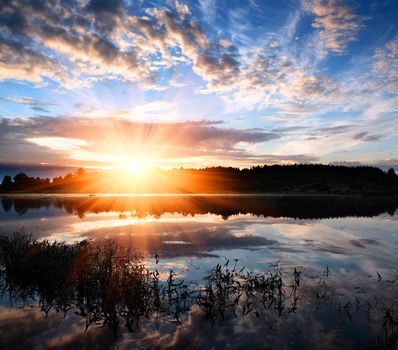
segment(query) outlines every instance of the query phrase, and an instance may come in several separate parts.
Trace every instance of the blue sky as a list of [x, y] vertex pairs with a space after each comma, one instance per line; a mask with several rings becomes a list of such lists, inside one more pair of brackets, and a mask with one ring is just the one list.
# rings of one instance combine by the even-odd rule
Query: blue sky
[[276, 1], [111, 1], [51, 1], [45, 2], [12, 0], [4, 2], [0, 18], [0, 164], [105, 167], [129, 166], [136, 163], [160, 167], [226, 165], [245, 167], [258, 164], [285, 164], [299, 162], [370, 164], [383, 167], [398, 166], [398, 1], [336, 1], [330, 0]]

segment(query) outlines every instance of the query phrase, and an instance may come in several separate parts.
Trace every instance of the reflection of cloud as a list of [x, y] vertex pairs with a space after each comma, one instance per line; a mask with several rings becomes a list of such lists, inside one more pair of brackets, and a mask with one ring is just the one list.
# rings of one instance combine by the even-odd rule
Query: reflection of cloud
[[[332, 275], [322, 281], [321, 276], [314, 278], [308, 277], [322, 272], [315, 270], [304, 269], [301, 279], [297, 311], [288, 313], [289, 301], [284, 304], [286, 308], [279, 317], [276, 310], [271, 304], [266, 310], [258, 303], [258, 318], [252, 313], [243, 317], [241, 308], [237, 308], [236, 316], [228, 308], [223, 318], [217, 319], [214, 325], [204, 316], [204, 312], [195, 304], [188, 313], [179, 317], [183, 324], [177, 326], [171, 315], [160, 314], [157, 318], [141, 319], [140, 328], [135, 332], [130, 333], [121, 325], [117, 338], [105, 327], [93, 325], [84, 333], [85, 319], [77, 317], [70, 310], [63, 319], [63, 313], [50, 312], [48, 318], [36, 308], [29, 309], [0, 309], [0, 326], [3, 347], [14, 349], [38, 348], [49, 349], [78, 349], [82, 348], [99, 349], [107, 348], [128, 349], [205, 349], [214, 348], [225, 349], [232, 348], [236, 349], [261, 348], [265, 346], [271, 348], [309, 348], [315, 344], [320, 343], [327, 349], [367, 346], [376, 339], [383, 321], [383, 308], [391, 302], [394, 295], [392, 289], [383, 289], [381, 284], [362, 275], [349, 275], [339, 274], [332, 270]], [[344, 305], [349, 302], [353, 305], [350, 311], [354, 317], [350, 320], [343, 307], [339, 312], [338, 304]], [[328, 296], [327, 302], [323, 304], [316, 296], [315, 292], [322, 293], [324, 285]], [[292, 270], [283, 274], [288, 297], [289, 288], [288, 283]], [[371, 318], [366, 314], [367, 305], [376, 305], [369, 309]], [[359, 302], [360, 307], [356, 309], [354, 305]], [[377, 303], [373, 302], [377, 295]]]
[[[37, 309], [9, 309], [2, 306], [0, 309], [0, 323], [1, 345], [6, 349], [31, 349], [36, 348], [45, 341], [45, 337], [42, 337], [44, 333], [44, 330], [52, 329], [54, 331], [63, 320], [63, 315], [60, 313], [49, 313], [49, 317], [45, 318], [45, 315]], [[58, 329], [58, 331], [64, 331]]]
[[96, 349], [110, 348], [116, 340], [110, 330], [93, 326], [84, 333], [84, 320], [76, 316], [70, 312], [64, 316], [61, 312], [50, 311], [47, 318], [37, 307], [30, 309], [7, 309], [0, 307], [0, 324], [1, 344], [4, 349], [77, 349], [85, 348]]
[[49, 350], [59, 350], [90, 349], [98, 350], [107, 348], [108, 349], [112, 348], [115, 344], [116, 340], [112, 333], [109, 329], [102, 327], [93, 327], [86, 332], [83, 333], [83, 324], [78, 324], [70, 328], [72, 330], [46, 341], [44, 344], [44, 349]]
[[[115, 227], [104, 227], [100, 229], [90, 230], [85, 234], [85, 237], [99, 241], [104, 237], [112, 238], [123, 245], [128, 245], [140, 250], [147, 252], [151, 255], [157, 253], [164, 257], [177, 256], [203, 256], [212, 251], [220, 249], [230, 250], [272, 245], [276, 243], [263, 237], [249, 234], [234, 234], [235, 226], [223, 223], [215, 224], [195, 222], [155, 222], [138, 225], [127, 225]], [[247, 228], [243, 228], [244, 233]]]
[[391, 265], [397, 250], [395, 242], [390, 243], [390, 233], [394, 230], [394, 226], [388, 223], [388, 219], [380, 218], [375, 218], [371, 220], [367, 220], [350, 218], [321, 222], [314, 221], [305, 225], [286, 225], [274, 224], [273, 227], [278, 233], [277, 240], [284, 244], [277, 244], [270, 247], [271, 250], [275, 250], [282, 253], [287, 253], [301, 250], [302, 254], [298, 254], [294, 255], [295, 263], [299, 264], [301, 260], [304, 265], [312, 264], [327, 261], [337, 269], [341, 266], [368, 274], [375, 274], [378, 269], [388, 270], [387, 274], [392, 272], [386, 267]]
[[[107, 348], [130, 349], [134, 348], [161, 349], [187, 349], [232, 348], [241, 349], [269, 347], [274, 348], [295, 347], [309, 348], [314, 344], [320, 343], [326, 348], [365, 347], [378, 336], [385, 306], [395, 305], [397, 271], [394, 264], [396, 246], [383, 244], [386, 236], [391, 237], [396, 230], [392, 224], [386, 232], [387, 218], [360, 220], [351, 219], [302, 222], [298, 226], [293, 221], [283, 224], [284, 219], [268, 222], [282, 239], [294, 238], [287, 246], [299, 248], [303, 250], [278, 250], [276, 257], [290, 253], [289, 265], [281, 263], [285, 287], [290, 288], [293, 268], [299, 266], [301, 272], [298, 305], [296, 312], [288, 312], [289, 300], [280, 318], [273, 304], [267, 312], [260, 305], [258, 318], [253, 314], [242, 317], [242, 309], [237, 309], [237, 317], [228, 311], [216, 321], [213, 327], [202, 311], [195, 305], [189, 313], [181, 317], [182, 325], [174, 323], [171, 315], [160, 314], [158, 320], [142, 318], [140, 329], [133, 333], [128, 333], [122, 324], [117, 340], [107, 328], [92, 326], [84, 333], [85, 322], [70, 311], [63, 320], [63, 313], [50, 312], [48, 319], [36, 309], [19, 310], [0, 309], [0, 329], [2, 343], [6, 348], [19, 349], [42, 347], [46, 349]], [[232, 230], [252, 232], [250, 228], [253, 222], [247, 217], [242, 218], [236, 217], [232, 225], [228, 220], [218, 227], [210, 222], [202, 223], [192, 222], [180, 227], [177, 222], [165, 226], [166, 238], [178, 239], [185, 231], [184, 242], [195, 236], [202, 242], [210, 238], [223, 240]], [[180, 258], [167, 261], [151, 267], [178, 270], [189, 268], [189, 260]], [[149, 223], [147, 241], [152, 243], [154, 234], [162, 235], [162, 224]], [[202, 268], [197, 270], [201, 278], [208, 273], [205, 258], [191, 260]], [[372, 249], [381, 249], [376, 256], [389, 260], [389, 265], [372, 255]], [[324, 305], [319, 296], [326, 289], [329, 297]], [[266, 231], [259, 225], [268, 223], [254, 217], [258, 230]], [[246, 256], [247, 262], [253, 262], [255, 255], [252, 251]], [[327, 263], [331, 273], [327, 278], [322, 274]], [[350, 320], [344, 308], [347, 304], [354, 317]], [[346, 256], [324, 254], [339, 251], [346, 251]], [[384, 276], [382, 282], [377, 282], [376, 270]], [[263, 260], [261, 265], [256, 265], [255, 272], [264, 271]], [[370, 232], [377, 235], [377, 239], [365, 236]], [[141, 232], [135, 232], [136, 236], [145, 236], [143, 227]], [[303, 242], [315, 244], [313, 248], [306, 246]], [[367, 308], [370, 304], [371, 318], [367, 314]], [[235, 256], [231, 254], [226, 253], [226, 258]], [[226, 260], [211, 261], [215, 264]], [[265, 249], [259, 256], [263, 259]], [[245, 266], [245, 260], [238, 263]], [[362, 254], [365, 245], [367, 252]], [[104, 232], [98, 231], [100, 237]], [[362, 227], [368, 227], [368, 232]]]
[[379, 244], [378, 240], [376, 239], [353, 239], [349, 241], [350, 244], [356, 247], [362, 248], [366, 248], [367, 245]]
[[[325, 349], [354, 348], [360, 344], [365, 347], [375, 340], [379, 331], [380, 323], [366, 321], [366, 314], [353, 310], [354, 317], [352, 322], [343, 311], [340, 315], [331, 299], [323, 306], [314, 299], [314, 291], [317, 287], [313, 286], [300, 292], [300, 300], [297, 312], [283, 314], [280, 318], [272, 312], [265, 312], [260, 306], [258, 318], [253, 315], [242, 317], [238, 311], [236, 318], [231, 312], [226, 312], [223, 319], [217, 320], [213, 328], [208, 320], [203, 317], [203, 313], [196, 307], [191, 310], [187, 320], [171, 334], [166, 333], [162, 324], [159, 330], [146, 332], [140, 337], [125, 337], [118, 345], [123, 348], [133, 343], [136, 348], [171, 349], [184, 349], [188, 348], [203, 349], [215, 348], [220, 349], [253, 349], [270, 348], [275, 349], [288, 348], [310, 348], [317, 344], [321, 344]], [[338, 285], [340, 292], [344, 293], [344, 297], [340, 299], [342, 303], [351, 301], [350, 294], [343, 286]], [[372, 309], [372, 313], [379, 322], [380, 314]], [[370, 292], [369, 297], [374, 294]]]

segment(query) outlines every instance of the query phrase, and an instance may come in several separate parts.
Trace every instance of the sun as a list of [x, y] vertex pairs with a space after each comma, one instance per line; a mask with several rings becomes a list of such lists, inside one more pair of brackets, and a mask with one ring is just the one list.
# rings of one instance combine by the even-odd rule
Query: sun
[[110, 172], [114, 189], [111, 191], [125, 193], [152, 193], [157, 185], [158, 186], [160, 180], [157, 172], [149, 159], [143, 155], [142, 157], [126, 157], [123, 162], [121, 162], [115, 166], [116, 172]]
[[126, 168], [128, 171], [136, 174], [140, 173], [144, 171], [144, 167], [143, 163], [138, 161], [133, 161], [135, 162], [129, 163], [126, 167]]
[[135, 176], [141, 176], [147, 174], [149, 170], [149, 165], [145, 158], [134, 158], [133, 159], [129, 159], [129, 161], [124, 165], [124, 169], [129, 173]]

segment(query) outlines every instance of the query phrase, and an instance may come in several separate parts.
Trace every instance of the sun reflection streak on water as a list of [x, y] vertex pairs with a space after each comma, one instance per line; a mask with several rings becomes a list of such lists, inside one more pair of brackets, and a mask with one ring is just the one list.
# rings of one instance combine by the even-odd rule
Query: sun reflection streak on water
[[[144, 262], [150, 271], [159, 270], [159, 281], [166, 282], [172, 269], [177, 278], [190, 282], [199, 282], [218, 264], [223, 265], [229, 262], [246, 268], [253, 273], [260, 273], [271, 269], [271, 264], [278, 262], [287, 273], [297, 266], [302, 272], [302, 278], [311, 288], [318, 285], [321, 278], [325, 278], [325, 270], [331, 271], [328, 280], [344, 297], [353, 295], [362, 300], [382, 297], [387, 300], [396, 293], [398, 274], [395, 261], [398, 254], [397, 217], [385, 214], [368, 218], [349, 217], [328, 219], [301, 219], [285, 216], [268, 216], [254, 215], [245, 208], [229, 211], [225, 205], [231, 198], [208, 209], [198, 197], [188, 199], [194, 203], [192, 210], [179, 210], [163, 211], [161, 207], [166, 203], [168, 207], [176, 201], [176, 197], [163, 197], [163, 201], [151, 197], [151, 211], [130, 209], [120, 211], [108, 210], [90, 205], [95, 203], [94, 199], [79, 197], [82, 202], [89, 201], [88, 208], [81, 217], [77, 216], [81, 207], [78, 200], [73, 206], [33, 206], [27, 212], [21, 204], [18, 213], [2, 213], [6, 219], [0, 222], [0, 232], [24, 227], [26, 233], [33, 229], [36, 236], [42, 239], [74, 241], [86, 239], [96, 242], [110, 238], [124, 245], [145, 251]], [[200, 329], [210, 329], [209, 325], [204, 324], [199, 312], [193, 310], [189, 315], [187, 324], [170, 330], [149, 328], [138, 336], [122, 334], [120, 344], [146, 344], [138, 338], [146, 336], [147, 344], [153, 344], [153, 336], [165, 341], [172, 339], [177, 343], [181, 334], [178, 329], [187, 330], [185, 335], [188, 339], [191, 331], [200, 334]], [[250, 339], [255, 333], [255, 324], [248, 318], [233, 324], [228, 318], [225, 325], [216, 325], [214, 333], [223, 338], [223, 332], [228, 331], [235, 341], [245, 338]], [[323, 323], [304, 307], [304, 312], [293, 317], [318, 332]], [[69, 315], [66, 321], [73, 325], [73, 337], [81, 337], [82, 321]], [[123, 208], [124, 196], [109, 198], [115, 205]], [[60, 344], [67, 336], [60, 330], [52, 344]], [[4, 317], [19, 318], [23, 316], [4, 312]], [[303, 290], [302, 299], [304, 305], [308, 296]], [[40, 322], [42, 329], [52, 327]], [[299, 318], [311, 314], [310, 320]], [[339, 336], [331, 330], [328, 335]], [[382, 275], [382, 281], [378, 282], [378, 274]], [[289, 329], [296, 329], [294, 321]], [[91, 329], [88, 334], [99, 334]], [[325, 313], [330, 321], [329, 313]], [[155, 254], [160, 260], [156, 261]]]

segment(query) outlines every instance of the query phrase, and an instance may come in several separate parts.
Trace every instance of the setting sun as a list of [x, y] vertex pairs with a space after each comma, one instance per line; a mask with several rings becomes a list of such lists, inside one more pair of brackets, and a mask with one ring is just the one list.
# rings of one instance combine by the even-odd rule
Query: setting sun
[[144, 162], [140, 160], [134, 160], [126, 166], [126, 168], [127, 170], [135, 175], [137, 175], [142, 174], [148, 170], [148, 169]]
[[396, 349], [398, 333], [398, 228], [398, 0], [70, 0], [0, 0], [0, 349], [199, 349], [242, 350], [251, 349]]

